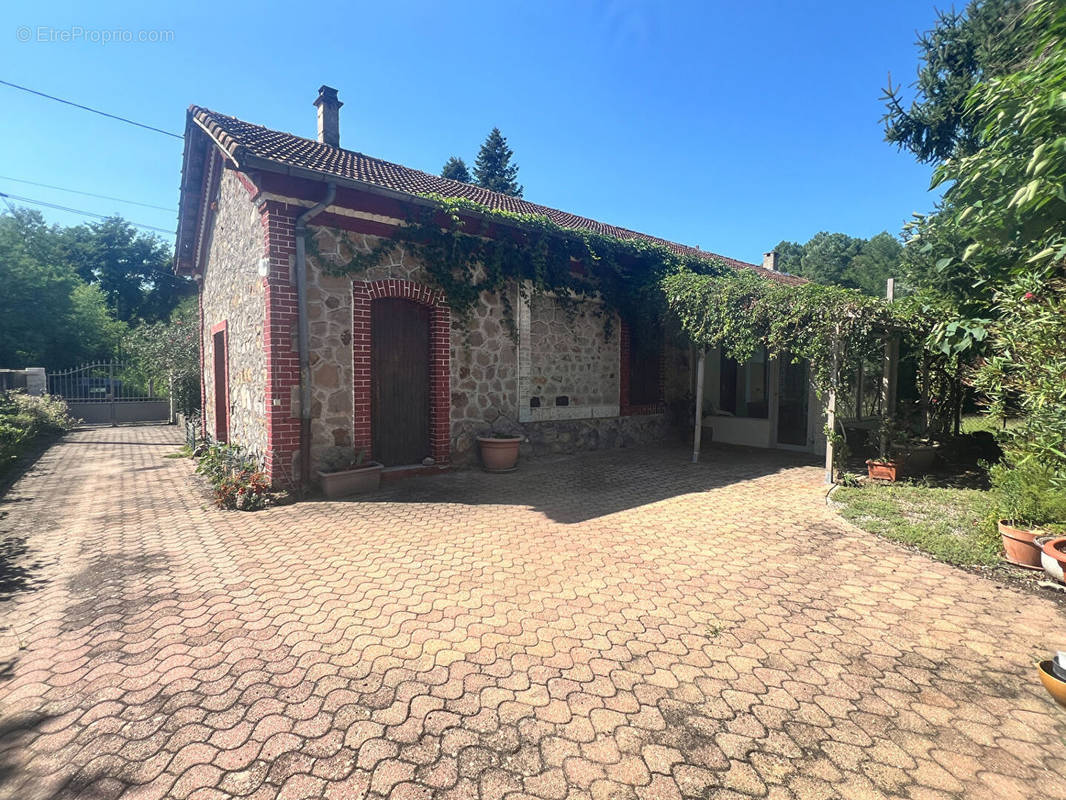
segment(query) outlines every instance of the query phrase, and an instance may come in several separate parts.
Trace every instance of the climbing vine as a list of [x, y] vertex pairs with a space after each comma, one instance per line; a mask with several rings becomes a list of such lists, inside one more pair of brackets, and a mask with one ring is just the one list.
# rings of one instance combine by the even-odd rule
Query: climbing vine
[[[548, 293], [564, 308], [572, 311], [580, 301], [595, 298], [604, 302], [604, 332], [610, 337], [615, 311], [632, 325], [659, 325], [667, 309], [659, 283], [666, 275], [683, 270], [694, 274], [720, 275], [733, 271], [716, 259], [677, 252], [663, 243], [562, 227], [543, 215], [522, 214], [492, 209], [465, 199], [426, 195], [427, 205], [419, 209], [389, 238], [381, 238], [369, 250], [344, 242], [354, 256], [345, 263], [318, 258], [326, 272], [337, 275], [356, 275], [384, 262], [400, 249], [415, 254], [421, 263], [431, 284], [442, 291], [450, 308], [460, 320], [468, 319], [483, 292], [498, 293], [511, 336], [517, 338], [511, 294], [516, 285], [524, 300]], [[313, 243], [309, 241], [309, 253], [318, 255]]]
[[678, 316], [683, 330], [698, 347], [721, 348], [728, 356], [740, 362], [748, 361], [759, 348], [765, 348], [770, 357], [808, 360], [812, 381], [820, 396], [825, 396], [847, 371], [854, 370], [861, 362], [878, 356], [885, 333], [906, 326], [906, 321], [888, 303], [851, 289], [812, 283], [789, 285], [765, 279], [751, 271], [741, 270], [719, 275], [700, 275], [682, 271], [664, 278], [661, 284], [669, 306]]

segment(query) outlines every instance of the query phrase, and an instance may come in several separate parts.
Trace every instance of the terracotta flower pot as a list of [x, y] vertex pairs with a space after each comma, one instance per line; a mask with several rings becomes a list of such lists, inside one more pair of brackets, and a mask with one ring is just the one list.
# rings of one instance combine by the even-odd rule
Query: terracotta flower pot
[[868, 467], [868, 476], [872, 479], [895, 481], [902, 475], [902, 463], [897, 460], [883, 461], [867, 460], [866, 463]]
[[1041, 681], [1045, 688], [1060, 706], [1066, 707], [1066, 681], [1062, 681], [1053, 674], [1052, 669], [1052, 662], [1050, 659], [1040, 662], [1039, 667], [1039, 672]]
[[1036, 533], [1027, 529], [1014, 527], [1009, 520], [999, 520], [998, 526], [1007, 560], [1011, 563], [1020, 566], [1031, 568], [1041, 568], [1040, 554], [1041, 550], [1035, 543]]
[[1066, 537], [1045, 537], [1035, 541], [1041, 548], [1040, 559], [1046, 573], [1052, 578], [1061, 582], [1066, 582]]
[[376, 491], [379, 487], [383, 465], [376, 462], [370, 462], [363, 466], [352, 469], [333, 472], [317, 472], [323, 492], [327, 499], [334, 499]]
[[521, 436], [499, 438], [478, 436], [477, 439], [484, 469], [489, 472], [507, 472], [515, 469], [519, 453], [519, 446], [522, 440]]

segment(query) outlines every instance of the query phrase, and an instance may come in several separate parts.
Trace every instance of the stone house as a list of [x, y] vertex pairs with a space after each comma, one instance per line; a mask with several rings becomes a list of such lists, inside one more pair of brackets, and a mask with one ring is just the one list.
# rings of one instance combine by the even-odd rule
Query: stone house
[[[510, 298], [518, 337], [507, 327], [501, 298], [484, 293], [468, 325], [454, 324], [442, 293], [431, 285], [418, 259], [405, 251], [353, 277], [331, 277], [322, 266], [391, 235], [430, 194], [469, 199], [489, 208], [546, 216], [561, 226], [656, 241], [683, 253], [699, 251], [340, 148], [338, 100], [336, 90], [322, 86], [317, 99], [318, 140], [272, 130], [192, 105], [187, 114], [175, 268], [198, 281], [201, 314], [203, 433], [210, 438], [237, 444], [258, 456], [275, 485], [293, 485], [312, 470], [327, 447], [355, 447], [390, 468], [412, 471], [475, 459], [475, 436], [489, 429], [523, 431], [526, 450], [537, 453], [623, 446], [659, 440], [668, 435], [668, 403], [693, 388], [690, 351], [661, 344], [656, 358], [639, 356], [625, 320], [618, 320], [610, 336], [597, 303], [590, 301], [567, 313], [549, 296], [523, 302], [517, 287]], [[769, 363], [738, 365], [712, 355], [706, 375], [710, 425], [717, 441], [816, 449], [819, 412], [810, 402], [805, 376]], [[775, 270], [772, 258], [763, 266], [722, 259], [736, 268], [756, 270], [775, 280], [799, 281]], [[775, 431], [784, 419], [793, 429], [783, 440]], [[791, 405], [777, 403], [788, 392]]]

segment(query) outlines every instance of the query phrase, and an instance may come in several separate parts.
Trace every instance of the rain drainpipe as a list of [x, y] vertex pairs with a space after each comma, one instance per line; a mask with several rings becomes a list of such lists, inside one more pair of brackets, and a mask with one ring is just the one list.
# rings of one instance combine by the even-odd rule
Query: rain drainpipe
[[298, 310], [298, 353], [300, 376], [300, 479], [301, 489], [305, 492], [310, 483], [311, 441], [311, 386], [309, 340], [309, 326], [307, 306], [307, 283], [306, 248], [307, 222], [326, 208], [336, 197], [336, 183], [328, 182], [325, 197], [318, 203], [302, 213], [295, 222], [295, 269]]

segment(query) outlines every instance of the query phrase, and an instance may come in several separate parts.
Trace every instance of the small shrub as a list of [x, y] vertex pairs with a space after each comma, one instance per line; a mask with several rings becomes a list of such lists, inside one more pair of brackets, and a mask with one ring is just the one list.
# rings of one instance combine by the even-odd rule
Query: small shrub
[[235, 445], [215, 443], [204, 448], [200, 454], [196, 472], [204, 476], [214, 489], [216, 506], [223, 509], [252, 511], [264, 508], [271, 504], [273, 497], [267, 476], [261, 471], [258, 460]]
[[1005, 460], [989, 468], [989, 476], [998, 518], [1033, 527], [1066, 522], [1066, 491], [1051, 469], [1032, 460], [1013, 464]]
[[0, 392], [0, 472], [28, 448], [31, 442], [39, 436], [57, 434], [72, 428], [76, 422], [70, 415], [68, 407], [62, 399], [48, 395], [34, 396], [19, 392]]
[[216, 502], [220, 508], [249, 511], [259, 510], [268, 506], [271, 499], [270, 486], [265, 474], [258, 471], [252, 472], [247, 470], [233, 473], [225, 477], [216, 488], [217, 495]]

